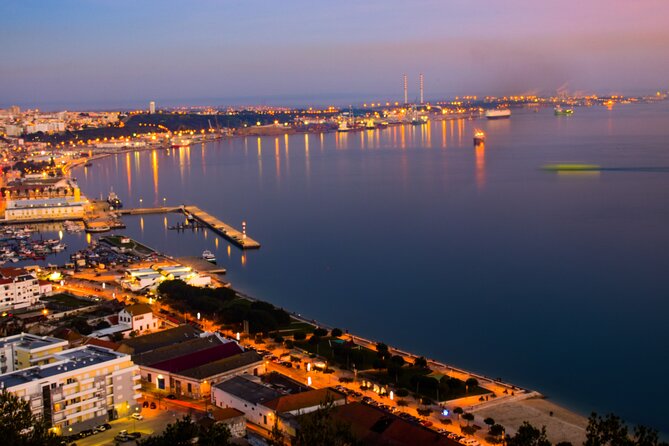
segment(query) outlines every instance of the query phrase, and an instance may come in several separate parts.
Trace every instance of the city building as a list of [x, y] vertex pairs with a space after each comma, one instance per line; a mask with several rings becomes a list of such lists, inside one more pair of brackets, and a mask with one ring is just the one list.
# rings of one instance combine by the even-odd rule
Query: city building
[[40, 296], [51, 292], [51, 288], [47, 286], [42, 286], [36, 276], [32, 273], [22, 268], [0, 268], [0, 311], [2, 312], [35, 306], [39, 301]]
[[160, 325], [160, 319], [155, 316], [150, 305], [146, 304], [135, 304], [122, 309], [119, 313], [118, 320], [120, 324], [128, 325], [130, 330], [140, 335], [146, 332], [159, 329]]
[[151, 114], [155, 114], [156, 112], [156, 106], [155, 101], [150, 101], [149, 104], [149, 113]]
[[318, 410], [324, 403], [331, 403], [335, 406], [346, 404], [346, 396], [329, 388], [315, 389], [310, 389], [296, 393], [286, 394], [284, 388], [278, 388], [246, 376], [238, 376], [215, 385], [212, 389], [211, 398], [214, 405], [221, 408], [233, 408], [243, 412], [248, 422], [270, 430], [276, 426], [288, 436], [295, 436], [298, 425], [296, 417]]
[[196, 398], [209, 397], [212, 385], [238, 375], [248, 374], [257, 376], [265, 373], [265, 366], [262, 356], [254, 351], [245, 351], [236, 341], [224, 338], [217, 334], [210, 334], [197, 339], [193, 339], [174, 345], [167, 346], [141, 354], [133, 356], [135, 363], [139, 365], [143, 382], [151, 389]]
[[189, 324], [184, 324], [173, 328], [132, 338], [126, 339], [122, 341], [118, 351], [133, 355], [133, 361], [139, 355], [166, 347], [171, 347], [175, 348], [181, 343], [200, 338], [202, 332]]
[[0, 212], [4, 211], [4, 220], [9, 221], [19, 222], [41, 220], [56, 220], [79, 219], [83, 218], [88, 201], [81, 193], [79, 187], [72, 181], [68, 179], [46, 179], [14, 186], [1, 187], [2, 197], [0, 201]]
[[62, 351], [68, 347], [68, 341], [53, 337], [36, 335], [27, 333], [20, 334], [11, 336], [0, 339], [0, 373], [7, 373], [35, 366], [44, 365], [54, 361], [54, 355]]
[[220, 408], [217, 407], [208, 409], [208, 415], [198, 420], [198, 424], [204, 426], [208, 426], [219, 423], [227, 426], [231, 434], [231, 438], [242, 438], [246, 436], [246, 420], [243, 412], [232, 408]]
[[263, 403], [274, 400], [282, 395], [280, 391], [251, 378], [243, 376], [237, 376], [212, 386], [211, 397], [212, 404], [220, 408], [234, 408], [244, 413], [247, 421], [256, 425], [261, 426], [269, 430], [273, 429], [274, 423], [272, 416], [272, 410], [263, 405]]
[[34, 414], [42, 416], [58, 432], [66, 434], [79, 431], [110, 420], [129, 415], [138, 410], [137, 399], [141, 397], [138, 368], [132, 362], [130, 356], [92, 345], [88, 345], [65, 350], [55, 353], [48, 364], [35, 366], [10, 372], [0, 375], [0, 387], [28, 401]]
[[196, 286], [203, 287], [211, 284], [211, 276], [197, 274], [191, 267], [180, 265], [172, 265], [168, 266], [154, 265], [149, 268], [130, 268], [125, 270], [124, 276], [120, 281], [121, 286], [134, 292], [153, 289], [157, 287], [162, 282], [166, 280], [181, 280], [192, 286]]

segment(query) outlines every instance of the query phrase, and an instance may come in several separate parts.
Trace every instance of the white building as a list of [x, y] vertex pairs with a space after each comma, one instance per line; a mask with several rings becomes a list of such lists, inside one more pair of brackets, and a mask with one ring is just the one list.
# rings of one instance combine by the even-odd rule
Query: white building
[[0, 387], [28, 401], [34, 414], [43, 416], [49, 424], [64, 434], [70, 433], [70, 426], [78, 425], [72, 431], [79, 431], [118, 417], [124, 417], [140, 409], [136, 402], [142, 395], [138, 392], [141, 387], [138, 367], [133, 364], [130, 356], [97, 346], [88, 345], [63, 351], [54, 355], [54, 361], [46, 365], [32, 367], [0, 375]]
[[34, 306], [38, 303], [39, 299], [42, 294], [42, 289], [38, 279], [31, 273], [21, 268], [0, 268], [0, 311], [7, 311]]
[[119, 324], [129, 325], [130, 331], [134, 331], [139, 335], [155, 330], [159, 330], [161, 321], [154, 315], [150, 305], [146, 304], [135, 304], [122, 309], [119, 313]]
[[156, 112], [156, 106], [155, 101], [150, 101], [149, 106], [149, 113], [151, 114], [155, 114]]

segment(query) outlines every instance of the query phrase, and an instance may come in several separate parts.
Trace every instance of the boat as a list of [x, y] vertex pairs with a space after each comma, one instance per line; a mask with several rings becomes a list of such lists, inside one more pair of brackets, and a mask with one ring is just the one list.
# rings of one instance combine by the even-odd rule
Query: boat
[[342, 121], [339, 125], [337, 129], [337, 132], [346, 132], [350, 131], [350, 127], [349, 129], [348, 124], [346, 121]]
[[172, 148], [176, 148], [189, 147], [191, 143], [191, 140], [185, 138], [175, 137], [171, 139], [171, 146]]
[[372, 130], [377, 128], [377, 126], [374, 120], [372, 119], [368, 119], [365, 124], [365, 128], [369, 130]]
[[210, 251], [209, 250], [205, 250], [204, 252], [203, 250], [202, 257], [203, 259], [212, 263], [216, 263], [216, 258], [214, 254]]
[[107, 232], [111, 230], [111, 227], [103, 224], [103, 225], [88, 226], [85, 230], [88, 233], [96, 233]]
[[570, 108], [568, 109], [564, 109], [559, 105], [558, 105], [554, 107], [554, 114], [557, 116], [568, 116], [572, 115], [574, 111]]
[[509, 109], [490, 109], [485, 111], [485, 117], [488, 119], [500, 119], [509, 118], [511, 115], [511, 110]]
[[92, 163], [90, 162], [88, 162], [84, 164], [84, 167], [91, 167], [92, 165]]
[[597, 171], [601, 171], [601, 166], [592, 164], [568, 163], [562, 163], [560, 164], [550, 164], [544, 165], [542, 169], [547, 171], [566, 172], [578, 172]]
[[475, 146], [484, 143], [485, 141], [486, 136], [483, 130], [479, 129], [475, 129], [473, 138]]
[[115, 209], [119, 209], [123, 207], [121, 200], [118, 197], [112, 189], [107, 198], [107, 202]]

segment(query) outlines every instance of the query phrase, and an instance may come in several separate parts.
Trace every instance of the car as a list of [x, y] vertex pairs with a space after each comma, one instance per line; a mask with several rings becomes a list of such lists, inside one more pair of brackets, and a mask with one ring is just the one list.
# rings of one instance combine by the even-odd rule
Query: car
[[108, 429], [107, 428], [104, 424], [96, 426], [93, 430], [97, 433], [98, 432], [103, 432]]
[[168, 399], [171, 400], [175, 400], [178, 398], [173, 394], [169, 394], [165, 397]]
[[151, 402], [150, 405], [150, 409], [156, 409], [156, 407], [157, 407], [155, 402]]
[[114, 437], [114, 441], [115, 440], [119, 442], [127, 442], [132, 440], [132, 438], [126, 435], [123, 435], [119, 434]]
[[136, 420], [143, 420], [144, 418], [141, 414], [137, 413], [134, 413], [130, 416]]
[[426, 427], [429, 427], [433, 425], [432, 421], [426, 419], [421, 421], [421, 424]]
[[134, 439], [140, 438], [142, 434], [140, 433], [142, 432], [132, 432], [128, 433], [128, 436]]
[[79, 435], [80, 438], [85, 438], [92, 435], [98, 432], [96, 432], [92, 429], [87, 429], [80, 432]]

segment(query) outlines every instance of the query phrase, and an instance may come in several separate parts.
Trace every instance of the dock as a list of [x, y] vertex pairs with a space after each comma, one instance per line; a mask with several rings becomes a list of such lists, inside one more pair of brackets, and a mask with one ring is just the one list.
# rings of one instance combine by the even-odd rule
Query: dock
[[137, 215], [154, 214], [167, 213], [178, 212], [182, 210], [182, 206], [164, 206], [160, 207], [134, 208], [123, 208], [113, 211], [116, 213], [122, 215]]
[[256, 249], [260, 248], [260, 243], [247, 236], [242, 232], [223, 222], [207, 213], [196, 206], [183, 206], [182, 209], [187, 216], [191, 216], [195, 219], [208, 226], [214, 231], [242, 249]]
[[205, 260], [200, 257], [188, 256], [186, 257], [181, 257], [174, 259], [184, 265], [190, 267], [194, 270], [201, 272], [212, 274], [226, 274], [226, 269], [222, 267]]

